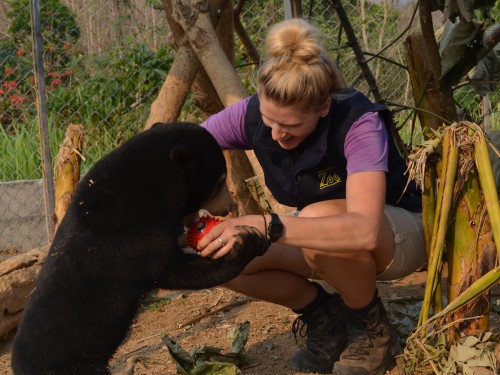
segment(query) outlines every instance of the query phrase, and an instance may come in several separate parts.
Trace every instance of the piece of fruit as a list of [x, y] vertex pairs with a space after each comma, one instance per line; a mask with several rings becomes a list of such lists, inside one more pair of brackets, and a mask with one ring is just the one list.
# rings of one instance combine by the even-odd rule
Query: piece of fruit
[[187, 233], [187, 237], [188, 243], [190, 247], [196, 250], [198, 243], [205, 234], [209, 232], [212, 228], [221, 222], [221, 220], [215, 217], [205, 216], [199, 219], [192, 224], [188, 229]]

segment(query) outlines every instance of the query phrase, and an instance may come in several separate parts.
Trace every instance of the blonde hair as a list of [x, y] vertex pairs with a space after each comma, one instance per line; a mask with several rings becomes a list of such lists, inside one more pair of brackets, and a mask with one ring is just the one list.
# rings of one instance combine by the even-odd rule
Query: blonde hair
[[265, 41], [265, 50], [266, 58], [258, 71], [257, 84], [259, 93], [283, 106], [299, 106], [303, 108], [320, 107], [335, 89], [344, 86], [342, 78], [339, 72], [321, 43], [322, 31], [302, 19], [293, 18], [276, 24], [270, 30]]

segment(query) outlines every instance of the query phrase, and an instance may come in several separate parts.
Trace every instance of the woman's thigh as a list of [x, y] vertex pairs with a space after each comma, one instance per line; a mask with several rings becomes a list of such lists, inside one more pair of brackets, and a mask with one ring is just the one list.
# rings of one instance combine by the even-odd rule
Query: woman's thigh
[[[304, 249], [304, 255], [306, 260], [310, 265], [312, 269], [320, 268], [316, 271], [328, 272], [330, 270], [320, 270], [324, 266], [330, 268], [336, 264], [331, 262], [335, 259], [339, 267], [347, 267], [355, 272], [357, 264], [364, 264], [360, 271], [365, 272], [367, 267], [375, 266], [375, 273], [383, 271], [391, 261], [394, 255], [394, 241], [392, 229], [390, 224], [385, 215], [382, 218], [379, 231], [379, 246], [372, 252], [359, 252], [341, 253], [317, 251], [313, 249]], [[319, 217], [333, 215], [338, 215], [346, 213], [346, 201], [342, 199], [319, 202], [306, 207], [298, 215], [302, 217]]]

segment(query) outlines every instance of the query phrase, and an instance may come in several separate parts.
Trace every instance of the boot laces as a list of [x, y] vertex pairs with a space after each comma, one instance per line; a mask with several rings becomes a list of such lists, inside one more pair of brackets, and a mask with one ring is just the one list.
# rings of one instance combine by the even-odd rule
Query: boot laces
[[361, 320], [363, 321], [349, 323], [349, 341], [348, 345], [350, 353], [343, 356], [350, 359], [363, 359], [363, 355], [369, 355], [369, 349], [374, 348], [373, 341], [376, 337], [381, 335], [383, 333], [377, 327], [377, 320]]
[[308, 320], [306, 316], [304, 315], [300, 315], [293, 321], [292, 325], [292, 329], [291, 329], [295, 339], [296, 343], [298, 344], [297, 334], [301, 337], [303, 338], [307, 336], [308, 330]]

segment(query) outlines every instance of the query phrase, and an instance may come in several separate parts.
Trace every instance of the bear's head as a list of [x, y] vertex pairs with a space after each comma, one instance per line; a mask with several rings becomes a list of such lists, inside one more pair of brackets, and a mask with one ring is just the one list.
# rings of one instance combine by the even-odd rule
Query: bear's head
[[76, 194], [76, 208], [81, 216], [92, 220], [98, 217], [104, 227], [120, 225], [125, 226], [136, 225], [141, 223], [165, 221], [178, 223], [190, 216], [192, 220], [199, 209], [204, 208], [214, 215], [223, 216], [232, 208], [233, 202], [226, 185], [226, 165], [223, 153], [216, 141], [207, 130], [197, 124], [177, 122], [165, 124], [160, 123], [145, 131], [134, 136], [96, 163], [80, 182]]

